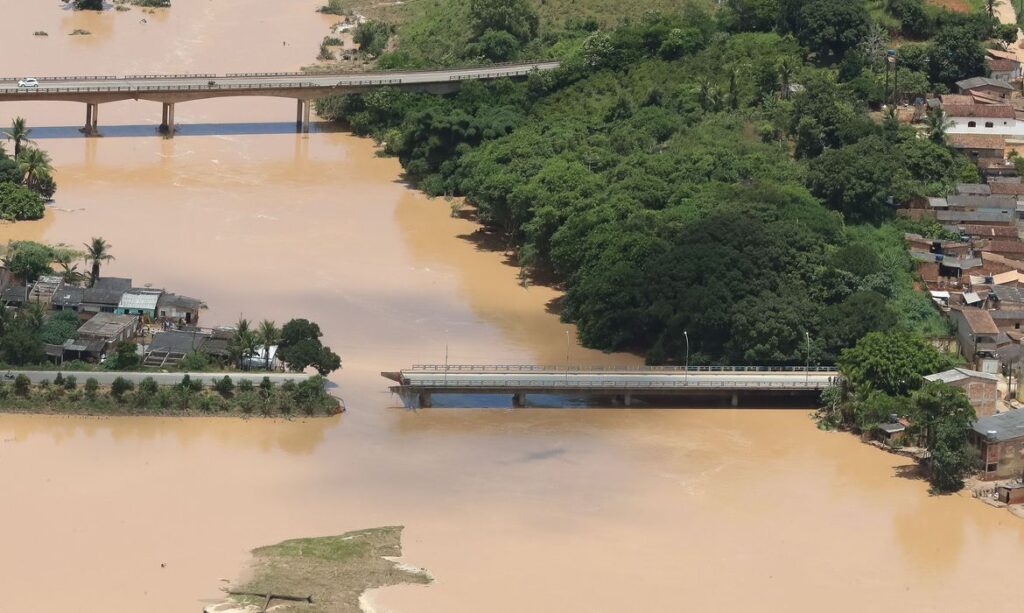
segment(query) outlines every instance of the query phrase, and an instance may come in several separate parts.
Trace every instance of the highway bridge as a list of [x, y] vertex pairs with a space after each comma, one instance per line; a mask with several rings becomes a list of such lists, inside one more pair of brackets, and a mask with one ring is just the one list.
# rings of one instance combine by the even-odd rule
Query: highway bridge
[[686, 397], [693, 399], [728, 398], [732, 406], [738, 406], [742, 397], [771, 397], [816, 400], [821, 391], [838, 380], [838, 372], [830, 367], [793, 368], [743, 367], [628, 367], [576, 368], [524, 365], [418, 365], [400, 371], [380, 373], [398, 384], [390, 388], [409, 407], [429, 407], [435, 394], [512, 394], [513, 406], [523, 406], [527, 394], [559, 394], [613, 399], [629, 407], [636, 398]]
[[37, 77], [38, 85], [34, 87], [19, 86], [19, 80], [29, 76], [0, 78], [0, 102], [21, 101], [72, 101], [86, 104], [86, 120], [82, 131], [89, 135], [97, 134], [99, 104], [127, 100], [143, 100], [163, 103], [163, 113], [160, 131], [172, 136], [175, 129], [175, 103], [221, 97], [252, 96], [267, 96], [289, 98], [297, 100], [296, 126], [300, 130], [308, 129], [311, 103], [315, 100], [327, 96], [362, 93], [378, 87], [394, 87], [407, 90], [441, 94], [454, 92], [462, 81], [523, 77], [534, 71], [546, 71], [558, 68], [559, 61], [536, 61], [531, 62], [433, 70], [353, 73], [307, 73], [303, 72], [153, 75]]

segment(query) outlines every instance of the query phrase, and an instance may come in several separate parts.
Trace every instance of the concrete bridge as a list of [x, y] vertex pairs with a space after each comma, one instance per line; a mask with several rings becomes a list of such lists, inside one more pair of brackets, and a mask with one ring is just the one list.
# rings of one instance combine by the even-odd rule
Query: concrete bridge
[[610, 398], [629, 407], [636, 398], [688, 397], [692, 399], [729, 398], [731, 406], [738, 406], [742, 396], [754, 397], [799, 398], [806, 401], [815, 400], [822, 390], [838, 380], [838, 372], [830, 367], [795, 368], [741, 367], [641, 367], [579, 368], [521, 365], [418, 365], [401, 371], [380, 373], [399, 384], [389, 389], [401, 397], [405, 405], [411, 407], [430, 407], [434, 394], [512, 394], [514, 406], [523, 406], [527, 394], [563, 394]]
[[308, 129], [311, 102], [326, 96], [362, 93], [375, 88], [388, 86], [408, 90], [440, 94], [454, 92], [462, 81], [522, 77], [534, 71], [552, 70], [560, 66], [558, 61], [533, 62], [435, 70], [321, 74], [301, 72], [155, 75], [38, 77], [38, 87], [18, 87], [18, 78], [0, 78], [0, 102], [17, 101], [72, 101], [86, 104], [86, 118], [83, 132], [90, 136], [97, 133], [99, 104], [127, 100], [144, 100], [162, 103], [163, 111], [160, 131], [172, 136], [175, 129], [175, 105], [180, 102], [222, 97], [249, 96], [266, 96], [290, 98], [297, 101], [296, 125], [299, 130]]

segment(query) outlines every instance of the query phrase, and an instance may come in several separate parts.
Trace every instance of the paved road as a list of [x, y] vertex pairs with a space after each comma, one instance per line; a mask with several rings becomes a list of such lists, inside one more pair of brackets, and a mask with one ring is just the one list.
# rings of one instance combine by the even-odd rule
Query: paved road
[[[201, 90], [280, 88], [331, 88], [335, 87], [382, 84], [418, 84], [445, 83], [466, 79], [489, 79], [526, 74], [533, 70], [553, 70], [560, 65], [556, 60], [508, 65], [501, 65], [428, 71], [405, 71], [324, 75], [308, 74], [258, 74], [241, 76], [213, 75], [94, 77], [69, 76], [65, 78], [40, 80], [38, 88], [18, 88], [17, 79], [34, 75], [0, 78], [0, 89], [7, 93], [15, 92], [27, 98], [43, 97], [48, 93], [66, 92], [70, 89], [94, 92], [108, 92], [129, 90], [150, 92], [157, 91], [175, 92]], [[210, 80], [216, 83], [212, 88], [209, 84]]]
[[835, 371], [813, 372], [777, 372], [661, 373], [655, 372], [633, 373], [585, 372], [553, 373], [498, 373], [432, 372], [406, 370], [401, 372], [402, 383], [411, 387], [438, 388], [537, 389], [681, 389], [690, 388], [713, 389], [823, 389], [839, 374]]
[[[83, 384], [87, 378], [94, 378], [102, 385], [109, 385], [116, 378], [120, 376], [137, 383], [148, 377], [152, 377], [161, 385], [172, 385], [180, 383], [185, 373], [181, 372], [174, 372], [164, 373], [158, 372], [66, 371], [62, 373], [65, 377], [72, 375], [76, 376], [79, 385]], [[225, 374], [229, 375], [234, 383], [246, 379], [250, 380], [255, 384], [259, 384], [266, 375], [277, 385], [289, 380], [299, 382], [308, 379], [310, 375], [299, 373], [258, 373], [222, 372], [220, 373], [189, 373], [192, 380], [200, 380], [207, 385], [216, 380], [222, 379]], [[30, 371], [13, 370], [3, 372], [11, 374], [10, 379], [5, 373], [2, 380], [9, 382], [19, 374], [25, 374], [34, 383], [44, 380], [52, 380], [57, 376], [57, 371]]]

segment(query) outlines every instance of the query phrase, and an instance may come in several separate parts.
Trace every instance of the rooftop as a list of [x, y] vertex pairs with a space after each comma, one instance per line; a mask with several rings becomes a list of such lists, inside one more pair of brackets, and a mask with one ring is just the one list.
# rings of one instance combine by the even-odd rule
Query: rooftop
[[993, 223], [1005, 222], [1012, 221], [1016, 212], [1016, 206], [1013, 210], [1003, 209], [988, 209], [976, 211], [954, 210], [940, 210], [935, 213], [936, 217], [939, 221], [960, 222]]
[[949, 207], [954, 208], [1012, 208], [1016, 207], [1016, 198], [1010, 195], [968, 195], [950, 195], [945, 199]]
[[1024, 242], [1017, 240], [992, 240], [983, 250], [997, 253], [1008, 254], [1024, 254]]
[[963, 307], [960, 312], [967, 324], [972, 334], [987, 335], [998, 334], [999, 330], [988, 311], [973, 307]]
[[985, 134], [948, 134], [947, 139], [953, 148], [982, 149], [1001, 150], [1005, 148], [1005, 137], [997, 135]]
[[1020, 63], [1015, 53], [998, 49], [986, 49], [986, 53], [990, 58], [1005, 59]]
[[1015, 118], [1015, 110], [1010, 104], [951, 104], [942, 106], [946, 115], [950, 117], [991, 118], [1000, 118], [1011, 119]]
[[993, 295], [1001, 302], [1017, 303], [1024, 304], [1024, 291], [1020, 288], [1003, 285], [994, 285], [991, 289], [991, 294]]
[[92, 287], [96, 289], [115, 290], [123, 292], [132, 288], [132, 280], [129, 278], [101, 277], [96, 279], [96, 280]]
[[79, 287], [64, 285], [55, 293], [52, 299], [52, 305], [59, 307], [75, 307], [81, 304], [85, 290]]
[[1018, 234], [1017, 229], [1013, 227], [1003, 226], [996, 226], [974, 225], [966, 224], [959, 227], [960, 231], [968, 235], [976, 237], [1003, 238], [1017, 238]]
[[126, 328], [134, 327], [138, 321], [138, 317], [134, 315], [124, 315], [109, 313], [98, 313], [79, 327], [78, 333], [80, 337], [87, 336], [96, 338], [111, 339], [115, 338], [123, 333]]
[[186, 354], [203, 348], [203, 347], [210, 337], [208, 333], [196, 331], [192, 332], [174, 330], [176, 331], [161, 332], [154, 334], [152, 341], [147, 348], [151, 351]]
[[963, 368], [955, 368], [930, 375], [924, 377], [925, 381], [936, 382], [951, 383], [971, 378], [979, 378], [997, 382], [999, 378], [995, 375]]
[[987, 58], [986, 63], [991, 71], [996, 72], [1011, 72], [1016, 69], [1019, 63], [1011, 60], [999, 58]]
[[988, 184], [993, 195], [994, 194], [1019, 195], [1024, 194], [1024, 184], [1018, 182], [1002, 181], [997, 182], [992, 182]]
[[1015, 439], [1024, 436], [1024, 410], [1013, 410], [1006, 412], [980, 418], [973, 424], [973, 430], [991, 440], [998, 441], [1005, 441]]
[[1008, 83], [1004, 81], [987, 77], [974, 77], [956, 82], [956, 86], [962, 91], [969, 90], [975, 88], [987, 86], [1012, 91], [1013, 87]]
[[118, 304], [118, 309], [141, 310], [155, 310], [159, 299], [163, 290], [144, 290], [134, 289], [122, 294]]
[[989, 184], [970, 184], [962, 183], [956, 185], [956, 193], [962, 195], [989, 195], [993, 192]]

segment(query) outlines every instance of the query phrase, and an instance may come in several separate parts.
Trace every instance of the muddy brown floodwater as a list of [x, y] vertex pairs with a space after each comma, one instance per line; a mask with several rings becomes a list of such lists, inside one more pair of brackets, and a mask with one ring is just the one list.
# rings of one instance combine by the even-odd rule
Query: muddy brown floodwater
[[[106, 271], [207, 299], [206, 324], [252, 318], [312, 317], [346, 361], [334, 377], [350, 409], [343, 417], [305, 421], [0, 416], [0, 584], [8, 611], [197, 611], [247, 562], [247, 550], [264, 543], [382, 525], [405, 524], [405, 558], [436, 576], [434, 585], [387, 588], [371, 595], [378, 610], [418, 612], [833, 610], [1016, 610], [1022, 602], [1015, 589], [1024, 560], [1024, 522], [962, 496], [928, 497], [924, 482], [904, 477], [906, 462], [862, 445], [849, 436], [818, 432], [804, 410], [538, 409], [398, 409], [378, 372], [422, 361], [441, 361], [448, 344], [452, 362], [562, 362], [567, 327], [545, 309], [556, 293], [541, 287], [522, 288], [500, 254], [476, 249], [471, 222], [450, 218], [447, 206], [403, 186], [397, 161], [375, 157], [373, 143], [338, 132], [288, 133], [295, 106], [290, 100], [246, 98], [179, 104], [180, 135], [171, 141], [154, 136], [160, 106], [139, 101], [100, 106], [102, 138], [83, 139], [73, 129], [85, 119], [83, 104], [0, 104], [0, 123], [24, 115], [57, 166], [58, 199], [42, 222], [0, 226], [0, 236], [80, 243], [100, 234], [113, 244], [116, 257]], [[10, 24], [0, 42], [5, 73], [24, 75], [289, 70], [308, 62], [332, 19], [314, 13], [315, 1], [175, 0], [171, 11], [81, 15], [62, 10], [59, 2], [4, 2]], [[576, 363], [635, 363], [635, 358], [588, 351], [573, 345], [569, 352]], [[66, 36], [77, 27], [92, 31], [89, 37]]]

